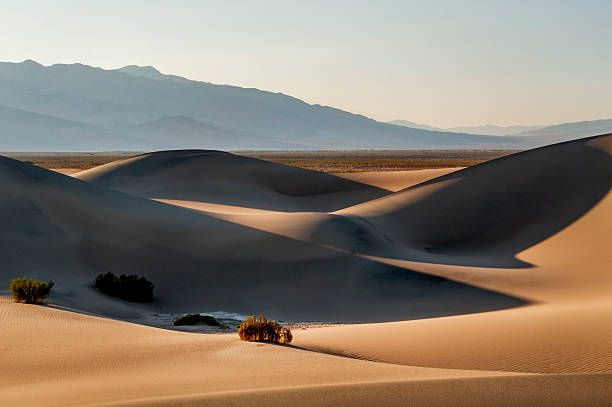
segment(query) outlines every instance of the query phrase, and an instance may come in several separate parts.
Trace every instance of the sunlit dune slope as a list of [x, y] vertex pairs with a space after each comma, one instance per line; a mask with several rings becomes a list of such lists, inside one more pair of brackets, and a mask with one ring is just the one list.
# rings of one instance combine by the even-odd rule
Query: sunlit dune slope
[[461, 169], [461, 167], [454, 167], [450, 168], [443, 168], [425, 169], [401, 171], [384, 171], [366, 172], [334, 173], [335, 176], [374, 186], [391, 191], [395, 192], [409, 187], [447, 174]]
[[0, 317], [4, 325], [0, 333], [1, 384], [0, 404], [15, 407], [38, 405], [53, 406], [217, 406], [238, 405], [261, 406], [278, 405], [327, 406], [368, 404], [373, 405], [406, 406], [407, 400], [419, 406], [457, 405], [462, 406], [569, 405], [594, 405], [611, 401], [607, 389], [612, 381], [609, 375], [530, 375], [501, 372], [437, 369], [386, 364], [322, 354], [289, 347], [241, 342], [233, 335], [202, 335], [167, 331], [45, 307], [10, 303], [6, 297], [0, 297]]
[[[472, 212], [465, 199], [444, 190], [455, 185], [470, 185], [470, 177], [479, 177], [478, 171], [496, 173], [495, 164], [517, 163], [517, 174], [507, 171], [504, 179], [511, 183], [530, 186], [528, 197], [519, 194], [519, 186], [512, 190], [492, 187], [492, 195], [501, 199], [496, 202], [485, 203], [485, 207], [498, 209], [483, 213], [504, 222], [504, 214], [514, 218], [515, 225], [503, 223], [472, 245], [464, 245], [450, 254], [430, 253], [419, 258], [419, 251], [410, 252], [413, 258], [373, 257], [382, 262], [460, 281], [528, 299], [535, 304], [524, 307], [487, 313], [383, 324], [361, 325], [309, 330], [296, 338], [298, 344], [315, 350], [408, 365], [547, 373], [609, 372], [612, 365], [612, 328], [605, 321], [612, 319], [612, 301], [609, 293], [612, 282], [612, 253], [609, 249], [612, 238], [612, 200], [610, 176], [611, 136], [602, 136], [524, 153], [466, 171], [452, 183], [446, 177], [349, 210], [367, 217], [381, 227], [392, 227], [383, 220], [391, 214], [414, 220], [411, 210], [434, 219], [434, 215], [423, 210], [418, 198], [426, 196], [428, 186], [437, 186], [431, 194], [454, 199], [459, 207], [455, 214], [467, 214]], [[522, 266], [501, 267], [514, 255]], [[483, 255], [494, 267], [475, 267], [469, 263], [483, 262]], [[525, 222], [511, 205], [522, 208], [530, 222]], [[540, 175], [543, 194], [534, 188]], [[549, 169], [535, 165], [548, 158]], [[467, 231], [441, 229], [441, 233], [463, 233]], [[414, 198], [415, 205], [406, 204], [407, 198]], [[465, 221], [460, 217], [455, 225], [460, 227]], [[541, 215], [534, 219], [529, 209]], [[579, 165], [569, 164], [573, 156]], [[479, 227], [477, 216], [471, 220]], [[478, 247], [490, 249], [479, 253]], [[403, 231], [395, 227], [398, 237]], [[509, 204], [501, 205], [505, 197]], [[476, 188], [472, 193], [481, 196]], [[412, 229], [404, 233], [418, 233]]]

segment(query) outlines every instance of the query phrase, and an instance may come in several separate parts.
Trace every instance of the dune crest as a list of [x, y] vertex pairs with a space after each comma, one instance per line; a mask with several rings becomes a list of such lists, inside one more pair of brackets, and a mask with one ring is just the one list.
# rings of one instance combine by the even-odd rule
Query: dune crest
[[194, 201], [288, 212], [301, 211], [332, 211], [387, 195], [387, 190], [370, 185], [324, 173], [274, 163], [218, 151], [196, 150], [178, 150], [146, 154], [111, 163], [74, 174], [76, 178], [123, 192], [148, 198]]

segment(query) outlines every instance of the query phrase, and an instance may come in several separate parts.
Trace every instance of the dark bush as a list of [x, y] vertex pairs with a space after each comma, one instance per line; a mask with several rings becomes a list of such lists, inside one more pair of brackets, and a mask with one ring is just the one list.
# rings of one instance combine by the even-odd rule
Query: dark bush
[[175, 326], [184, 325], [193, 325], [199, 323], [203, 323], [207, 325], [214, 326], [220, 326], [219, 322], [215, 318], [211, 316], [205, 316], [198, 314], [187, 314], [180, 317], [175, 320], [174, 323]]
[[123, 274], [118, 277], [111, 273], [97, 275], [94, 283], [94, 287], [100, 290], [102, 293], [133, 302], [151, 302], [153, 299], [153, 294], [154, 284], [142, 277], [135, 275], [127, 275]]
[[54, 285], [53, 281], [43, 282], [37, 280], [24, 278], [17, 278], [12, 280], [10, 284], [10, 288], [13, 298], [18, 302], [31, 303], [35, 304], [42, 303], [44, 299], [48, 297]]
[[282, 343], [284, 344], [288, 344], [292, 342], [293, 337], [290, 329], [288, 328], [283, 328], [281, 335]]
[[290, 329], [281, 327], [277, 321], [268, 320], [262, 315], [258, 317], [254, 316], [247, 318], [247, 320], [242, 323], [239, 329], [239, 335], [241, 340], [248, 341], [268, 342], [288, 344], [292, 341], [293, 338]]

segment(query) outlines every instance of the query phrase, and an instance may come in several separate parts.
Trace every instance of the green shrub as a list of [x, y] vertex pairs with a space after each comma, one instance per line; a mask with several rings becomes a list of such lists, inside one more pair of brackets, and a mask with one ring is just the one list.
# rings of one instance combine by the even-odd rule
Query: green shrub
[[24, 278], [17, 278], [12, 280], [10, 284], [10, 288], [13, 298], [18, 302], [31, 303], [35, 304], [42, 303], [44, 299], [48, 297], [54, 285], [53, 281], [43, 282], [32, 279], [28, 279]]
[[97, 276], [94, 282], [94, 287], [100, 290], [102, 293], [133, 302], [151, 302], [153, 299], [153, 294], [154, 284], [147, 280], [143, 277], [139, 277], [135, 275], [127, 275], [123, 274], [118, 277], [109, 272]]
[[187, 314], [178, 318], [174, 322], [174, 326], [187, 325], [193, 325], [198, 323], [202, 323], [206, 324], [210, 326], [220, 326], [219, 322], [215, 318], [211, 316], [205, 316], [198, 314]]
[[258, 317], [254, 316], [250, 317], [240, 325], [239, 332], [240, 339], [246, 341], [250, 341], [267, 342], [289, 344], [293, 338], [290, 329], [281, 327], [277, 321], [268, 320], [262, 315]]

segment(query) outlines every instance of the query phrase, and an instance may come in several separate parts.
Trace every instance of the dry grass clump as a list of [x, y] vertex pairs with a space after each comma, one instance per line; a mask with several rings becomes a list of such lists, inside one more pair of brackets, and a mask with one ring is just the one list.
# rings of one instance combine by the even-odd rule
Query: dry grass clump
[[10, 290], [15, 301], [34, 304], [42, 303], [44, 299], [48, 297], [54, 285], [53, 281], [43, 282], [33, 279], [28, 279], [25, 277], [13, 279], [10, 284]]
[[118, 277], [109, 272], [105, 274], [99, 274], [94, 281], [94, 287], [100, 290], [102, 293], [133, 302], [151, 302], [153, 299], [153, 294], [154, 284], [142, 277], [135, 275], [127, 275], [123, 274]]
[[291, 343], [293, 338], [290, 329], [281, 327], [281, 325], [276, 321], [268, 320], [262, 315], [257, 317], [253, 315], [241, 324], [238, 332], [241, 340], [248, 341], [263, 342], [267, 342], [287, 344]]
[[198, 323], [203, 323], [210, 326], [220, 326], [219, 322], [215, 318], [211, 316], [205, 316], [198, 314], [187, 314], [177, 318], [174, 322], [174, 326], [189, 325], [194, 325]]

